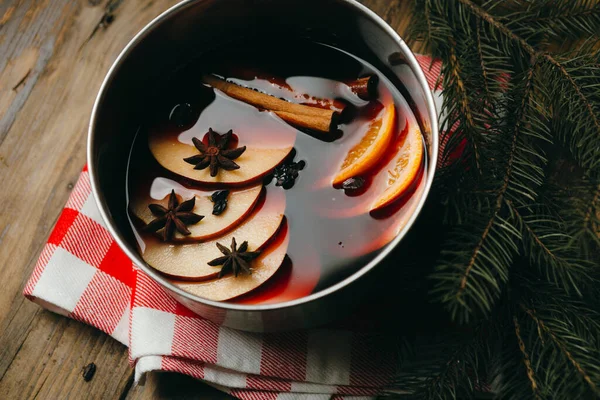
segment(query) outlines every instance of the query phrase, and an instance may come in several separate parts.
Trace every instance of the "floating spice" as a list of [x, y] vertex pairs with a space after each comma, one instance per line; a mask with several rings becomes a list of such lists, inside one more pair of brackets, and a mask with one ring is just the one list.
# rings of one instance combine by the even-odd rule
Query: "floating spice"
[[188, 200], [180, 204], [173, 189], [168, 199], [168, 209], [159, 204], [151, 204], [148, 206], [150, 210], [157, 218], [146, 225], [144, 229], [149, 232], [155, 232], [163, 228], [162, 237], [164, 241], [171, 240], [175, 230], [186, 236], [191, 234], [186, 225], [196, 224], [205, 217], [191, 212], [195, 205], [195, 196]]
[[342, 189], [347, 190], [357, 190], [363, 187], [364, 183], [365, 183], [365, 179], [361, 177], [354, 177], [348, 179], [344, 181], [342, 185]]
[[276, 186], [281, 186], [286, 190], [291, 188], [294, 186], [295, 182], [299, 175], [299, 171], [303, 170], [305, 168], [306, 164], [305, 160], [301, 160], [297, 162], [291, 162], [285, 163], [275, 168], [273, 175], [276, 181]]
[[216, 245], [224, 256], [217, 258], [207, 263], [211, 266], [222, 266], [221, 270], [218, 275], [218, 279], [230, 272], [233, 272], [236, 278], [240, 272], [251, 274], [251, 269], [249, 263], [260, 255], [260, 251], [248, 252], [248, 242], [244, 241], [238, 249], [235, 238], [232, 238], [230, 249], [229, 249], [217, 242]]
[[211, 200], [214, 204], [212, 214], [215, 215], [219, 215], [223, 213], [227, 206], [228, 200], [229, 190], [222, 190], [216, 192], [211, 196]]
[[353, 93], [354, 92], [360, 99], [364, 100], [369, 101], [377, 98], [377, 88], [379, 81], [379, 77], [376, 75], [369, 75], [347, 83]]
[[199, 155], [195, 155], [184, 159], [184, 161], [190, 164], [195, 165], [194, 169], [198, 170], [202, 170], [208, 167], [210, 168], [210, 177], [216, 177], [220, 168], [229, 171], [239, 169], [239, 165], [233, 161], [243, 154], [246, 149], [246, 146], [230, 149], [226, 149], [233, 132], [231, 129], [225, 135], [220, 135], [210, 128], [208, 134], [209, 145], [205, 145], [199, 138], [192, 138], [193, 144], [200, 153]]

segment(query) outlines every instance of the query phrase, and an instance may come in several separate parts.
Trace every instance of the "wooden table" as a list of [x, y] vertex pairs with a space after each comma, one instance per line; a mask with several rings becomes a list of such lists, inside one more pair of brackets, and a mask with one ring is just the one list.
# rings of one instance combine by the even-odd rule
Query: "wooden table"
[[[88, 119], [97, 92], [108, 69], [126, 43], [154, 17], [178, 1], [171, 0], [0, 0], [0, 206], [0, 284], [0, 399], [42, 398], [46, 399], [83, 398], [133, 399], [166, 398], [224, 399], [228, 397], [194, 379], [174, 374], [150, 374], [143, 386], [133, 386], [133, 372], [128, 363], [127, 348], [93, 328], [46, 311], [26, 300], [21, 294], [38, 256], [86, 160], [85, 150]], [[401, 33], [406, 29], [409, 0], [362, 0], [365, 4], [382, 16]], [[84, 382], [80, 369], [91, 361], [97, 365], [96, 374], [90, 382]]]

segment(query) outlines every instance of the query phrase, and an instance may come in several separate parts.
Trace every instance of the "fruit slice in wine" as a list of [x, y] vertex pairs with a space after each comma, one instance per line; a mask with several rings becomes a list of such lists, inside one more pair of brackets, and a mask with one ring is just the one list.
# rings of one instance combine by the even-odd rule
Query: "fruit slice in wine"
[[394, 129], [396, 116], [395, 105], [391, 103], [371, 122], [366, 133], [360, 140], [348, 153], [343, 162], [340, 170], [333, 180], [333, 185], [340, 185], [346, 180], [350, 178], [362, 175], [377, 163], [391, 141], [394, 135]]
[[296, 264], [287, 256], [282, 265], [270, 280], [255, 290], [236, 299], [236, 303], [241, 304], [271, 304], [294, 300], [310, 295], [314, 290], [318, 283], [321, 276], [321, 270], [322, 266], [318, 256], [314, 251], [309, 250], [301, 265]]
[[[289, 241], [289, 234], [285, 220], [276, 238], [263, 252], [260, 256], [251, 262], [252, 273], [248, 274], [242, 273], [236, 277], [232, 274], [225, 275], [221, 278], [203, 282], [172, 282], [185, 291], [194, 295], [211, 300], [218, 301], [223, 301], [232, 299], [252, 291], [260, 286], [273, 276], [282, 264], [285, 257]], [[229, 243], [224, 240], [223, 243]]]
[[387, 174], [387, 188], [379, 197], [371, 207], [371, 211], [378, 210], [390, 204], [403, 195], [409, 189], [421, 170], [424, 149], [423, 142], [423, 138], [419, 127], [416, 125], [409, 125], [407, 134], [400, 142], [393, 160], [383, 169]]
[[286, 158], [293, 148], [293, 135], [285, 135], [285, 138], [289, 138], [289, 143], [280, 144], [276, 147], [258, 147], [248, 146], [244, 152], [233, 161], [241, 168], [229, 171], [220, 168], [215, 178], [210, 175], [210, 168], [198, 169], [183, 159], [200, 154], [198, 150], [192, 144], [182, 143], [175, 137], [163, 133], [158, 130], [149, 134], [149, 147], [151, 152], [160, 165], [174, 173], [200, 183], [209, 183], [230, 184], [240, 186], [259, 179], [271, 171]]
[[172, 277], [188, 280], [206, 280], [216, 277], [221, 268], [209, 266], [208, 262], [223, 255], [216, 246], [217, 242], [228, 246], [234, 236], [239, 243], [248, 240], [248, 251], [258, 250], [265, 246], [277, 232], [283, 218], [285, 210], [285, 194], [280, 190], [267, 191], [263, 204], [257, 205], [257, 209], [241, 224], [237, 228], [218, 238], [202, 243], [178, 244], [166, 243], [150, 235], [144, 239], [146, 245], [142, 252], [142, 256], [149, 265], [161, 272]]
[[[258, 201], [262, 188], [262, 184], [246, 189], [231, 191], [227, 199], [227, 208], [219, 215], [212, 215], [214, 204], [210, 199], [214, 191], [207, 192], [185, 188], [179, 185], [173, 188], [180, 202], [187, 200], [194, 196], [196, 197], [193, 213], [205, 216], [203, 220], [187, 227], [191, 234], [186, 236], [176, 231], [172, 241], [205, 241], [222, 235], [237, 226], [249, 216]], [[131, 212], [146, 225], [156, 218], [149, 209], [148, 204], [158, 204], [167, 207], [170, 190], [162, 200], [155, 200], [151, 189], [150, 194], [146, 191], [143, 195], [133, 198], [130, 205]]]

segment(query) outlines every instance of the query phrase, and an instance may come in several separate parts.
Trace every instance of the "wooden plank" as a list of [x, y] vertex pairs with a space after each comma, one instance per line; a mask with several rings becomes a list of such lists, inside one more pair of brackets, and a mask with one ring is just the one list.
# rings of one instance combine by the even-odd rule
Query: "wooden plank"
[[142, 0], [124, 3], [122, 16], [116, 9], [114, 23], [106, 29], [97, 30], [92, 39], [87, 41], [105, 13], [105, 5], [100, 4], [95, 6], [85, 3], [73, 8], [72, 13], [65, 17], [64, 27], [58, 32], [53, 56], [49, 61], [20, 112], [25, 117], [16, 119], [0, 145], [0, 184], [11, 189], [0, 192], [0, 200], [4, 208], [0, 218], [1, 245], [0, 262], [4, 286], [0, 296], [0, 326], [6, 326], [6, 319], [12, 320], [21, 300], [21, 290], [46, 239], [85, 161], [86, 128], [95, 95], [107, 70], [125, 44], [141, 27], [174, 1], [155, 2], [143, 12], [135, 11], [148, 4]]
[[53, 53], [60, 32], [70, 19], [66, 17], [71, 14], [77, 2], [76, 0], [45, 1], [26, 0], [24, 1], [11, 1], [3, 2], [0, 11], [0, 28], [3, 36], [0, 45], [0, 89], [0, 144], [2, 142], [31, 92]]
[[[95, 95], [108, 68], [124, 46], [137, 31], [175, 1], [128, 0], [114, 10], [114, 22], [107, 26], [99, 25], [110, 6], [106, 1], [54, 0], [36, 1], [25, 0], [0, 3], [0, 86], [0, 111], [0, 185], [11, 190], [0, 190], [0, 201], [4, 208], [0, 216], [0, 278], [4, 284], [0, 296], [0, 398], [118, 398], [128, 391], [132, 380], [132, 370], [128, 364], [126, 348], [95, 329], [42, 310], [22, 297], [22, 288], [32, 269], [36, 259], [72, 188], [85, 161], [86, 128]], [[96, 375], [88, 384], [80, 377], [81, 368], [89, 362], [98, 364]]]
[[[0, 399], [26, 399], [41, 398], [45, 399], [86, 398], [92, 399], [117, 398], [132, 384], [133, 374], [127, 362], [127, 348], [96, 329], [46, 311], [40, 311], [36, 316], [21, 346], [0, 383]], [[92, 362], [97, 365], [97, 369], [91, 381], [87, 382], [82, 378], [82, 367]]]
[[[43, 55], [42, 47], [52, 42], [52, 60], [65, 56], [63, 51], [66, 31], [74, 22], [76, 13], [84, 14], [72, 4], [68, 8], [65, 1], [45, 3], [35, 4], [24, 3], [12, 12], [11, 19], [1, 27], [5, 35], [3, 45], [9, 56], [1, 72], [2, 78], [11, 77], [8, 81], [1, 80], [2, 90], [0, 103], [10, 103], [8, 109], [13, 110], [3, 116], [1, 126], [5, 127], [6, 131], [0, 131], [0, 183], [3, 188], [11, 188], [0, 192], [0, 200], [5, 208], [0, 217], [0, 244], [3, 250], [0, 254], [0, 263], [4, 279], [4, 289], [0, 294], [0, 326], [9, 315], [6, 308], [20, 291], [22, 283], [29, 272], [34, 261], [69, 192], [69, 185], [77, 178], [77, 171], [85, 160], [83, 129], [85, 117], [81, 115], [69, 115], [67, 109], [61, 110], [60, 97], [64, 95], [65, 83], [54, 79], [52, 63], [56, 62], [49, 59], [43, 63], [43, 72], [33, 71], [26, 75], [28, 67], [38, 65], [38, 61], [30, 61]], [[43, 31], [37, 30], [38, 34], [49, 39], [43, 42], [33, 36], [29, 43], [22, 42], [27, 35], [20, 29], [29, 29], [31, 24], [26, 21], [37, 21], [37, 25], [53, 26]], [[59, 117], [73, 123], [73, 128], [52, 132], [52, 121]], [[30, 91], [17, 110], [15, 103], [23, 91]], [[57, 18], [47, 8], [63, 10]], [[23, 117], [13, 121], [10, 113], [17, 113]], [[18, 85], [19, 76], [26, 76], [25, 82]], [[100, 15], [102, 10], [93, 10]], [[20, 7], [26, 7], [24, 13]], [[19, 45], [10, 45], [16, 41]], [[17, 18], [13, 25], [12, 18]]]
[[[19, 111], [29, 98], [35, 105], [40, 103], [30, 94], [40, 81], [41, 69], [26, 73], [30, 67], [45, 69], [49, 61], [48, 52], [62, 45], [61, 34], [75, 13], [75, 2], [57, 1], [50, 4], [26, 0], [2, 2], [0, 31], [2, 38], [0, 45], [0, 105], [0, 128], [0, 185], [4, 188], [0, 193], [0, 200], [6, 208], [0, 216], [0, 260], [3, 289], [0, 294], [0, 333], [9, 329], [16, 340], [2, 341], [0, 345], [0, 377], [2, 377], [14, 354], [26, 336], [27, 330], [39, 308], [25, 302], [20, 293], [23, 283], [29, 274], [43, 244], [76, 178], [79, 159], [74, 162], [68, 151], [62, 153], [53, 147], [47, 148], [32, 145], [44, 132], [44, 119], [40, 117], [37, 132], [28, 126], [18, 127], [35, 121], [35, 113], [23, 114]], [[28, 152], [34, 160], [23, 160], [46, 169], [43, 173], [56, 175], [54, 179], [32, 175], [22, 165], [23, 152]], [[5, 139], [14, 138], [13, 142], [23, 142], [21, 151]], [[18, 114], [23, 117], [13, 126], [14, 117]], [[41, 64], [35, 57], [43, 54]], [[62, 165], [47, 163], [59, 160]], [[71, 167], [70, 171], [64, 170], [67, 165]], [[35, 206], [24, 207], [28, 203]]]
[[[69, 194], [85, 160], [86, 128], [94, 97], [107, 70], [122, 48], [137, 31], [155, 16], [177, 1], [169, 0], [4, 0], [0, 2], [0, 187], [0, 204], [4, 205], [0, 218], [0, 277], [4, 285], [0, 295], [0, 398], [162, 398], [170, 397], [219, 399], [227, 397], [191, 378], [169, 374], [150, 374], [144, 385], [131, 388], [132, 372], [128, 364], [126, 348], [97, 330], [42, 310], [22, 297], [21, 292], [41, 249]], [[365, 0], [365, 4], [371, 7], [395, 26], [403, 26], [405, 1]], [[98, 366], [95, 377], [87, 384], [80, 375], [81, 367], [92, 361]], [[105, 17], [114, 15], [114, 21], [110, 25]]]

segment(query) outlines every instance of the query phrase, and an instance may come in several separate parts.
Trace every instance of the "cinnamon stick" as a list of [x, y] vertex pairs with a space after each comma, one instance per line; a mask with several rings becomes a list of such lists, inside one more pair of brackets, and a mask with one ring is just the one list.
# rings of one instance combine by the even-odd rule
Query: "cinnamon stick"
[[277, 115], [285, 121], [292, 124], [305, 128], [311, 129], [323, 132], [330, 132], [336, 124], [335, 122], [335, 118], [332, 119], [313, 116], [302, 115], [281, 111], [274, 111], [276, 115]]
[[212, 75], [203, 75], [202, 78], [203, 83], [207, 84], [221, 91], [231, 97], [242, 101], [262, 109], [273, 111], [283, 119], [289, 122], [306, 128], [328, 133], [331, 129], [335, 120], [335, 111], [327, 109], [288, 102], [272, 96], [228, 82]]
[[370, 75], [358, 79], [354, 81], [346, 82], [346, 83], [355, 94], [360, 98], [367, 101], [373, 99], [377, 97], [377, 88], [379, 80], [378, 75]]
[[[347, 104], [342, 101], [335, 99], [326, 99], [314, 97], [310, 96], [312, 97], [307, 98], [303, 98], [307, 101], [305, 101], [300, 104], [307, 105], [327, 109], [331, 110], [341, 115], [347, 110]], [[302, 98], [301, 96], [296, 98]]]
[[266, 81], [275, 86], [280, 90], [289, 93], [289, 96], [284, 96], [287, 100], [295, 99], [299, 104], [322, 108], [331, 110], [342, 115], [347, 111], [348, 104], [338, 99], [321, 98], [301, 93], [296, 91], [287, 83], [285, 78], [265, 72], [256, 68], [236, 66], [228, 70], [228, 73], [239, 78], [250, 81], [254, 79], [258, 79]]

